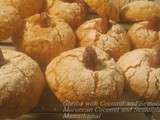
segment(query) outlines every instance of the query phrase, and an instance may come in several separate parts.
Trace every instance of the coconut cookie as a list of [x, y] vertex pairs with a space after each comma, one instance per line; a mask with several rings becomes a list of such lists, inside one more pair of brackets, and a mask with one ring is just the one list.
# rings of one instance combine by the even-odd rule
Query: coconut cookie
[[[125, 29], [121, 26], [118, 24], [114, 25], [109, 29], [109, 25], [108, 21], [105, 21], [107, 20], [101, 18], [97, 18], [97, 19], [90, 20], [81, 25], [78, 29], [76, 33], [77, 33], [78, 39], [81, 47], [82, 46], [87, 46], [92, 45], [98, 47], [102, 49], [107, 53], [111, 55], [113, 58], [117, 60], [119, 57], [130, 50], [130, 44], [127, 37], [127, 33]], [[109, 30], [108, 32], [108, 28]]]
[[[113, 3], [118, 6], [118, 7], [120, 11], [123, 7], [124, 6], [132, 2], [137, 1], [143, 1], [141, 0], [113, 0]], [[150, 1], [148, 0], [142, 0], [145, 1]]]
[[46, 72], [47, 81], [49, 86], [52, 91], [61, 102], [69, 101], [72, 102], [80, 101], [83, 102], [91, 102], [96, 101], [94, 102], [107, 101], [115, 101], [120, 97], [123, 92], [124, 81], [124, 77], [119, 69], [116, 65], [114, 60], [107, 54], [98, 48], [88, 47], [86, 48], [79, 48], [62, 53], [62, 54], [54, 59], [48, 66]]
[[57, 56], [62, 52], [74, 48], [76, 44], [76, 38], [74, 33], [71, 27], [63, 20], [56, 17], [52, 18], [51, 18], [45, 13], [40, 13], [42, 14], [37, 14], [27, 19], [26, 20], [25, 26], [19, 31], [13, 36], [13, 40], [16, 47], [20, 50], [26, 53], [41, 64], [48, 64], [53, 58]]
[[118, 64], [124, 73], [126, 78], [126, 87], [138, 96], [143, 97], [147, 100], [154, 101], [159, 101], [160, 99], [160, 83], [159, 85], [160, 80], [160, 76], [159, 59], [159, 53], [154, 49], [137, 49], [127, 53], [121, 57], [120, 58], [118, 62]]
[[42, 9], [44, 2], [44, 0], [0, 0], [0, 3], [3, 3], [8, 4], [18, 9], [21, 16], [24, 18], [28, 17], [39, 12], [40, 12], [41, 8]]
[[11, 36], [19, 29], [22, 24], [23, 20], [21, 18], [17, 9], [9, 5], [8, 5], [1, 3], [0, 4], [0, 9], [1, 7], [0, 12], [0, 40], [4, 40], [10, 37]]
[[57, 16], [65, 20], [68, 24], [72, 26], [72, 28], [76, 28], [85, 21], [86, 17], [86, 11], [84, 6], [85, 5], [80, 2], [72, 1], [74, 2], [70, 1], [72, 2], [58, 0], [52, 1], [54, 0], [49, 0], [47, 1], [48, 3], [47, 10], [49, 15], [52, 17], [53, 16]]
[[87, 4], [89, 6], [99, 15], [102, 17], [108, 18], [114, 21], [118, 20], [119, 15], [119, 11], [117, 7], [115, 6], [117, 5], [114, 5], [112, 0], [84, 0]]
[[160, 39], [159, 35], [160, 29], [160, 19], [152, 19], [152, 20], [140, 22], [139, 23], [135, 23], [129, 30], [127, 34], [128, 34], [129, 40], [130, 40], [133, 47], [133, 48], [137, 49], [135, 48], [160, 48]]
[[123, 21], [131, 22], [142, 21], [148, 20], [152, 18], [156, 17], [160, 18], [160, 4], [155, 3], [157, 2], [149, 1], [135, 1], [133, 2], [132, 2], [128, 4], [123, 7], [120, 13], [120, 19]]
[[4, 49], [2, 49], [2, 52], [0, 49], [0, 119], [11, 118], [15, 118], [23, 114], [30, 112], [36, 105], [37, 104], [45, 84], [43, 75], [37, 63], [34, 61], [29, 57], [22, 53], [10, 50]]

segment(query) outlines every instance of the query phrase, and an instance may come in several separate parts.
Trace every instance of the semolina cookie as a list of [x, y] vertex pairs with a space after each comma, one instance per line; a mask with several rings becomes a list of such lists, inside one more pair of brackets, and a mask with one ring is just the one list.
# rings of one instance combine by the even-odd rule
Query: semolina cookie
[[65, 103], [66, 101], [73, 102], [83, 102], [85, 106], [86, 101], [87, 102], [97, 102], [95, 103], [106, 102], [117, 101], [122, 94], [123, 92], [124, 83], [124, 79], [123, 75], [120, 70], [116, 65], [115, 61], [107, 54], [103, 51], [95, 47], [88, 47], [86, 48], [79, 48], [68, 51], [63, 53], [59, 56], [54, 59], [47, 67], [46, 72], [46, 76], [48, 84], [53, 93], [58, 99], [60, 102]]
[[101, 34], [105, 34], [108, 30], [109, 28], [109, 24], [108, 20], [100, 18], [97, 18], [89, 20], [84, 23], [78, 28], [76, 32], [80, 45], [81, 46], [89, 46], [94, 44], [95, 40], [99, 39], [99, 38]]
[[[47, 9], [49, 16], [53, 17], [55, 16], [59, 17], [63, 19], [70, 25], [71, 25], [71, 27], [75, 29], [76, 28], [85, 21], [86, 17], [86, 10], [83, 4], [76, 2], [70, 2], [58, 0], [55, 0], [54, 3], [55, 4], [48, 3]], [[54, 1], [52, 0], [48, 0], [47, 2]]]
[[[113, 0], [114, 5], [118, 5], [116, 6], [120, 9], [118, 10], [121, 10], [121, 8], [124, 8], [122, 7], [132, 2], [137, 1], [143, 1], [141, 0]], [[142, 0], [145, 1], [150, 1], [148, 0]]]
[[67, 50], [72, 49], [76, 46], [76, 38], [74, 33], [71, 27], [63, 20], [56, 17], [52, 18], [51, 18], [45, 13], [40, 13], [42, 14], [37, 14], [27, 19], [25, 24], [24, 27], [13, 36], [13, 40], [16, 47], [20, 50], [26, 53], [41, 64], [47, 65], [53, 58], [57, 56], [62, 52]]
[[137, 49], [132, 51], [125, 54], [121, 57], [120, 58], [118, 62], [119, 67], [121, 68], [125, 75], [126, 79], [126, 88], [131, 91], [138, 96], [143, 98], [148, 101], [159, 101], [160, 99], [160, 79], [159, 56], [159, 52], [158, 52], [154, 49], [149, 49], [146, 48], [142, 49]]
[[18, 52], [11, 50], [6, 49], [2, 49], [2, 52], [0, 49], [0, 118], [1, 120], [9, 118], [16, 118], [23, 114], [25, 114], [31, 111], [37, 104], [39, 100], [41, 94], [45, 85], [44, 77], [42, 73], [38, 64], [29, 57], [23, 53]]
[[20, 16], [19, 13], [16, 8], [12, 7], [12, 6], [1, 3], [0, 4], [0, 9], [1, 7], [0, 12], [0, 40], [4, 40], [8, 38], [14, 34], [17, 29], [19, 29], [23, 22], [23, 21]]
[[118, 60], [120, 56], [121, 56], [127, 52], [130, 51], [131, 47], [130, 48], [130, 43], [128, 39], [126, 30], [120, 25], [118, 24], [116, 24], [111, 27], [111, 29], [106, 33], [108, 34], [101, 35], [99, 39], [95, 42], [96, 46], [102, 49], [112, 57], [116, 60]]
[[41, 8], [42, 9], [44, 2], [44, 0], [0, 0], [0, 4], [1, 2], [7, 4], [8, 4], [18, 9], [21, 16], [24, 18], [28, 17], [39, 12], [40, 12]]
[[116, 60], [122, 55], [130, 50], [130, 44], [128, 39], [126, 30], [121, 26], [118, 24], [112, 25], [112, 26], [109, 30], [109, 24], [105, 19], [99, 18], [98, 18], [91, 20], [87, 21], [78, 28], [76, 32], [79, 42], [80, 46], [84, 47], [89, 46], [95, 46], [102, 49], [103, 50], [111, 56]]
[[99, 15], [102, 17], [108, 18], [114, 21], [117, 21], [119, 16], [119, 11], [117, 7], [115, 6], [117, 5], [114, 5], [112, 0], [84, 0], [87, 4], [89, 6]]
[[132, 2], [128, 4], [123, 7], [120, 13], [120, 18], [122, 21], [131, 22], [143, 21], [148, 20], [152, 18], [156, 17], [160, 18], [160, 4], [155, 3], [157, 2], [149, 1], [135, 1], [133, 2]]
[[135, 23], [129, 30], [127, 34], [128, 34], [129, 40], [130, 40], [132, 45], [134, 49], [139, 48], [160, 48], [160, 40], [159, 33], [160, 27], [157, 26], [160, 26], [156, 23], [152, 23], [156, 21], [142, 21], [144, 22]]

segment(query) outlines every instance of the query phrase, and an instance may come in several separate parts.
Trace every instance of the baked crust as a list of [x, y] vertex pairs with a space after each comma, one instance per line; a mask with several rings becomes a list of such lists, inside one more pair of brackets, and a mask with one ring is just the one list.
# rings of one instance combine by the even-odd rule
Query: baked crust
[[33, 109], [38, 102], [39, 98], [41, 94], [45, 84], [43, 75], [40, 69], [38, 64], [29, 57], [22, 53], [10, 50], [4, 49], [2, 49], [3, 57], [4, 55], [5, 62], [4, 64], [0, 66], [0, 119], [9, 118], [15, 118], [21, 115], [30, 111]]
[[135, 1], [133, 2], [132, 2], [128, 4], [123, 7], [120, 13], [120, 19], [123, 21], [130, 22], [143, 21], [148, 20], [154, 17], [156, 17], [160, 18], [160, 4], [155, 3], [157, 2], [149, 1]]
[[[48, 84], [53, 93], [54, 93], [61, 102], [69, 101], [72, 102], [79, 102], [77, 101], [86, 102], [93, 102], [93, 101], [97, 102], [108, 101], [108, 102], [115, 101], [120, 97], [123, 92], [124, 79], [123, 75], [119, 69], [116, 65], [114, 60], [107, 54], [103, 51], [99, 49], [94, 47], [93, 49], [96, 51], [96, 55], [98, 59], [99, 63], [95, 65], [95, 69], [90, 69], [86, 67], [84, 61], [88, 60], [89, 59], [87, 54], [87, 58], [84, 58], [85, 50], [87, 48], [79, 48], [62, 53], [62, 54], [54, 59], [48, 66], [46, 70], [46, 76]], [[94, 58], [93, 56], [92, 56], [92, 62]], [[94, 55], [92, 54], [90, 52], [90, 55]]]
[[0, 40], [4, 40], [8, 38], [13, 35], [22, 24], [22, 20], [19, 14], [18, 10], [11, 6], [1, 3], [0, 4], [0, 9], [1, 7], [0, 12]]
[[[53, 0], [49, 0], [47, 1], [49, 2], [47, 8], [48, 14], [52, 17], [56, 16], [61, 18], [65, 20], [70, 26], [71, 24], [71, 27], [75, 29], [76, 28], [84, 22], [86, 18], [86, 9], [84, 4], [79, 2], [80, 3], [73, 1], [75, 2], [70, 2], [58, 0], [53, 1]], [[52, 1], [52, 5], [51, 2], [51, 1]]]
[[[13, 35], [13, 40], [16, 47], [20, 50], [26, 53], [41, 64], [44, 65], [48, 64], [53, 58], [57, 56], [62, 52], [67, 50], [72, 49], [76, 46], [76, 38], [74, 33], [71, 27], [63, 20], [56, 17], [52, 18], [38, 14], [26, 19], [26, 23], [24, 27], [19, 31], [17, 33], [14, 37]], [[46, 23], [46, 27], [45, 25]]]
[[[148, 21], [142, 21], [144, 22], [135, 23], [129, 30], [127, 34], [128, 34], [129, 40], [130, 40], [133, 47], [133, 48], [137, 49], [135, 48], [160, 48], [160, 38], [158, 34], [159, 34], [159, 30], [157, 29], [158, 30], [154, 29], [159, 25], [154, 26], [150, 26], [151, 23]], [[151, 27], [153, 28], [150, 28]]]
[[83, 24], [77, 29], [76, 34], [77, 34], [80, 45], [80, 46], [84, 47], [92, 45], [102, 49], [103, 50], [110, 55], [115, 59], [117, 60], [119, 57], [130, 50], [130, 44], [128, 39], [127, 36], [126, 30], [121, 26], [118, 24], [114, 25], [113, 24], [111, 28], [109, 28], [109, 24], [107, 20], [105, 19], [99, 18], [95, 18], [97, 19], [94, 19], [87, 21]]
[[130, 90], [137, 95], [141, 97], [145, 97], [143, 98], [150, 101], [159, 101], [160, 97], [160, 83], [159, 85], [160, 80], [160, 76], [159, 59], [159, 53], [154, 49], [149, 49], [145, 48], [147, 49], [137, 49], [127, 53], [121, 57], [120, 58], [118, 62], [118, 64], [124, 73], [126, 78], [126, 87]]
[[44, 2], [44, 0], [0, 0], [0, 4], [1, 2], [7, 4], [8, 4], [18, 9], [20, 14], [23, 18], [30, 17], [30, 16], [39, 12], [40, 12], [43, 6]]
[[84, 0], [87, 4], [89, 6], [99, 15], [102, 17], [108, 18], [114, 20], [112, 21], [117, 21], [119, 16], [119, 11], [115, 4], [114, 5], [112, 0]]

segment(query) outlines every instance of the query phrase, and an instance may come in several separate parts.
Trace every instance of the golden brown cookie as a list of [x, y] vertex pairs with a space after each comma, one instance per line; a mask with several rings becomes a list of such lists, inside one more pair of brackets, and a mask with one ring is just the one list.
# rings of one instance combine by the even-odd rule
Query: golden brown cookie
[[[119, 9], [120, 10], [122, 8], [124, 8], [122, 7], [132, 2], [137, 1], [143, 1], [141, 0], [113, 0], [114, 5], [116, 5]], [[148, 0], [142, 0], [145, 1], [150, 1]]]
[[2, 49], [2, 53], [0, 49], [0, 119], [11, 118], [15, 118], [23, 114], [30, 112], [36, 105], [37, 104], [45, 84], [43, 75], [38, 64], [29, 57], [22, 53], [10, 50], [4, 49]]
[[117, 7], [115, 6], [117, 5], [114, 5], [112, 0], [84, 0], [87, 4], [89, 6], [99, 15], [102, 17], [108, 18], [114, 20], [114, 21], [118, 20], [119, 15], [119, 11]]
[[[107, 19], [97, 18], [96, 19], [90, 20], [81, 25], [78, 29], [76, 33], [77, 33], [78, 38], [80, 45], [80, 46], [84, 46], [84, 47], [92, 45], [102, 49], [107, 53], [113, 57], [113, 58], [117, 60], [119, 57], [130, 50], [130, 44], [128, 40], [126, 30], [121, 26], [117, 24], [112, 26], [110, 29], [109, 28], [108, 21], [105, 20]], [[108, 28], [109, 30], [108, 32]]]
[[86, 48], [79, 48], [62, 53], [62, 54], [54, 59], [48, 66], [46, 71], [46, 75], [47, 81], [49, 86], [52, 91], [60, 101], [64, 103], [64, 102], [68, 101], [73, 102], [95, 102], [99, 103], [103, 101], [105, 102], [108, 101], [116, 101], [120, 97], [123, 92], [124, 78], [121, 72], [117, 66], [116, 65], [114, 60], [107, 54], [103, 51], [97, 48], [93, 47], [88, 47]]
[[137, 23], [134, 24], [129, 30], [127, 34], [128, 34], [129, 40], [130, 40], [133, 47], [133, 48], [137, 49], [135, 48], [152, 48], [159, 47], [160, 49], [160, 38], [158, 34], [159, 34], [159, 30], [160, 30], [158, 26], [159, 26], [158, 24], [160, 23], [160, 19], [157, 21], [145, 21]]
[[21, 16], [24, 18], [28, 17], [39, 12], [40, 12], [41, 8], [43, 7], [44, 1], [45, 0], [0, 0], [0, 4], [1, 2], [7, 4], [8, 4], [18, 9]]
[[53, 0], [48, 0], [48, 4], [47, 9], [48, 13], [51, 17], [54, 16], [52, 17], [56, 16], [61, 18], [65, 20], [68, 24], [72, 26], [72, 28], [76, 28], [85, 21], [86, 17], [86, 11], [84, 6], [83, 5], [83, 4], [75, 2], [70, 2], [58, 0], [55, 0], [53, 3]]
[[76, 45], [76, 38], [74, 33], [71, 27], [65, 22], [61, 19], [57, 18], [58, 17], [50, 18], [46, 13], [42, 13], [33, 16], [27, 19], [26, 20], [25, 26], [21, 30], [17, 32], [13, 38], [14, 43], [18, 49], [26, 53], [30, 56], [37, 61], [42, 64], [48, 64], [54, 57], [58, 56], [61, 52], [74, 48]]
[[160, 77], [159, 58], [159, 54], [156, 50], [152, 49], [137, 49], [127, 53], [121, 57], [120, 58], [118, 62], [118, 64], [124, 73], [126, 78], [126, 87], [128, 87], [132, 92], [141, 97], [143, 97], [147, 100], [154, 101], [159, 101], [160, 99]]
[[4, 40], [8, 38], [14, 34], [17, 29], [19, 29], [19, 28], [22, 24], [22, 20], [19, 14], [18, 10], [11, 6], [1, 3], [0, 4], [0, 40]]
[[160, 18], [160, 4], [155, 3], [157, 2], [151, 1], [135, 1], [133, 2], [132, 2], [128, 4], [123, 7], [120, 13], [120, 19], [123, 21], [131, 22], [142, 21], [148, 20], [154, 17], [156, 17]]
[[109, 24], [108, 20], [100, 18], [97, 18], [89, 20], [84, 23], [78, 28], [76, 32], [77, 34], [78, 39], [81, 46], [86, 46], [93, 45], [95, 40], [97, 40], [101, 34], [105, 34], [108, 30], [109, 28]]

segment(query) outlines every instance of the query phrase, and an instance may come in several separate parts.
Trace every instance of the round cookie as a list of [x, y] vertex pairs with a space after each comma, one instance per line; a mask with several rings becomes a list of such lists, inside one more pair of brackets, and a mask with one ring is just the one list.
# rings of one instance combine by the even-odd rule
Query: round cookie
[[2, 49], [2, 52], [0, 49], [0, 119], [11, 118], [15, 118], [23, 114], [30, 112], [35, 106], [37, 104], [44, 87], [45, 84], [43, 75], [38, 64], [29, 57], [22, 53], [18, 52], [12, 50]]
[[159, 59], [159, 52], [158, 52], [154, 49], [150, 49], [144, 48], [146, 49], [137, 49], [127, 53], [121, 57], [120, 58], [118, 62], [118, 64], [121, 69], [124, 73], [126, 78], [126, 87], [134, 93], [139, 96], [144, 98], [145, 100], [152, 101], [159, 101], [160, 99], [160, 83], [159, 85], [160, 80], [160, 76]]
[[0, 9], [1, 7], [0, 12], [0, 40], [4, 40], [10, 37], [11, 36], [19, 29], [22, 24], [23, 20], [21, 18], [17, 9], [9, 5], [8, 5], [1, 3], [0, 4]]
[[57, 56], [62, 52], [67, 50], [72, 49], [76, 46], [76, 38], [74, 33], [71, 27], [63, 20], [56, 17], [52, 18], [51, 18], [45, 13], [40, 13], [42, 14], [37, 14], [27, 19], [26, 20], [25, 26], [13, 36], [13, 40], [16, 47], [20, 50], [26, 53], [41, 64], [45, 65], [49, 63], [53, 58]]
[[[107, 19], [97, 18], [92, 20], [87, 21], [78, 28], [76, 32], [77, 34], [80, 45], [84, 47], [92, 45], [102, 49], [103, 50], [111, 56], [116, 60], [122, 55], [130, 50], [130, 45], [129, 41], [127, 37], [127, 33], [125, 29], [121, 26], [118, 24], [114, 25], [109, 29], [109, 24], [108, 21], [105, 20]], [[109, 30], [108, 32], [108, 28]]]
[[106, 101], [110, 102], [111, 101], [117, 101], [123, 92], [124, 79], [123, 75], [119, 69], [116, 65], [114, 60], [107, 54], [101, 50], [95, 47], [89, 47], [85, 48], [79, 48], [62, 53], [62, 54], [54, 59], [47, 67], [46, 71], [46, 75], [47, 81], [49, 86], [52, 91], [61, 102], [69, 101], [72, 102], [91, 102], [96, 101], [94, 102]]
[[75, 2], [75, 1], [73, 2], [57, 0], [53, 1], [54, 0], [50, 0], [46, 1], [48, 2], [47, 10], [49, 15], [52, 17], [56, 16], [61, 18], [65, 20], [70, 26], [71, 24], [71, 27], [75, 29], [76, 28], [85, 21], [86, 17], [86, 10], [83, 4], [79, 2]]
[[152, 18], [156, 17], [160, 18], [160, 4], [155, 3], [157, 2], [151, 1], [135, 1], [133, 2], [132, 2], [124, 6], [121, 10], [120, 14], [120, 18], [122, 21], [131, 22], [143, 21], [148, 20]]
[[32, 15], [37, 13], [40, 12], [41, 8], [42, 9], [44, 2], [44, 0], [0, 0], [0, 3], [4, 3], [12, 6], [16, 8], [17, 8], [17, 11], [18, 9], [21, 16], [22, 17], [24, 18], [29, 17]]
[[160, 48], [160, 39], [159, 35], [160, 29], [159, 22], [160, 24], [160, 19], [152, 19], [152, 20], [140, 22], [139, 23], [135, 23], [129, 30], [127, 34], [130, 41], [134, 49], [139, 48]]
[[87, 5], [93, 9], [96, 13], [102, 17], [112, 19], [110, 20], [117, 21], [119, 16], [119, 11], [115, 4], [113, 4], [113, 1], [109, 0], [84, 0], [87, 4]]

